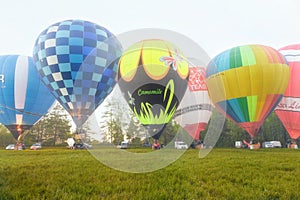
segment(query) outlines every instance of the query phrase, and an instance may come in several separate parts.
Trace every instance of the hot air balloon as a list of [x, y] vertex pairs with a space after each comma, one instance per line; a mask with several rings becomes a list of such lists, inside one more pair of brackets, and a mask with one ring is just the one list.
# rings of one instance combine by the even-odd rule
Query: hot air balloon
[[295, 140], [300, 136], [300, 77], [300, 44], [296, 44], [294, 45], [290, 45], [279, 49], [279, 52], [283, 54], [288, 62], [290, 67], [290, 77], [288, 85], [282, 99], [279, 103], [275, 110], [276, 114], [281, 121], [287, 131], [292, 139]]
[[7, 127], [14, 137], [19, 142], [24, 131], [28, 130], [46, 114], [53, 104], [55, 100], [41, 81], [39, 76], [35, 68], [33, 59], [31, 57], [15, 55], [6, 55], [4, 56], [0, 56], [0, 122]]
[[281, 99], [284, 92], [287, 86], [289, 78], [289, 67], [284, 57], [277, 51], [271, 47], [260, 45], [246, 45], [232, 48], [216, 56], [209, 64], [206, 73], [206, 81], [211, 99], [216, 108], [233, 121], [237, 123], [240, 127], [248, 132], [252, 139], [254, 138], [265, 119], [274, 109]]
[[124, 97], [140, 123], [148, 128], [149, 134], [156, 140], [158, 140], [165, 126], [172, 118], [186, 90], [189, 71], [188, 70], [188, 64], [184, 56], [180, 50], [172, 44], [164, 40], [156, 39], [150, 39], [148, 40], [143, 40], [132, 45], [123, 53], [119, 61], [119, 72], [118, 70], [119, 85]]
[[192, 136], [195, 141], [198, 141], [200, 136], [200, 132], [206, 129], [206, 127], [212, 113], [212, 105], [209, 97], [207, 88], [205, 80], [206, 72], [204, 67], [200, 67], [190, 66], [189, 69], [189, 75], [188, 88], [177, 110], [174, 115], [174, 119]]
[[50, 26], [39, 35], [34, 46], [33, 56], [36, 63], [36, 67], [45, 85], [49, 88], [51, 92], [58, 101], [72, 117], [79, 130], [90, 115], [103, 101], [112, 90], [116, 82], [116, 75], [118, 67], [118, 59], [121, 54], [121, 48], [120, 44], [113, 34], [103, 27], [91, 22], [80, 20], [68, 20], [59, 22]]

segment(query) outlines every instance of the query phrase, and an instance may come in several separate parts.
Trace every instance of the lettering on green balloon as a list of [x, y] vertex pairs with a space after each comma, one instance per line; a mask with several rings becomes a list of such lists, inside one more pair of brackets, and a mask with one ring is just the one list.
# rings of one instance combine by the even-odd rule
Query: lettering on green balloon
[[138, 96], [147, 95], [161, 95], [162, 94], [162, 90], [158, 88], [154, 90], [145, 90], [139, 89], [138, 92]]
[[[164, 91], [160, 89], [148, 90], [139, 90], [138, 93], [139, 96], [144, 95], [156, 95], [163, 94], [163, 101], [167, 101], [167, 103], [165, 109], [160, 109], [160, 111], [158, 115], [153, 114], [152, 107], [154, 106], [147, 102], [142, 102], [140, 106], [140, 110], [139, 114], [135, 107], [134, 106], [133, 110], [136, 116], [142, 124], [164, 124], [169, 122], [174, 114], [177, 108], [177, 103], [175, 103], [171, 108], [172, 101], [174, 97], [175, 88], [174, 81], [172, 78], [167, 84]], [[169, 96], [168, 94], [167, 96], [168, 92], [169, 90]]]

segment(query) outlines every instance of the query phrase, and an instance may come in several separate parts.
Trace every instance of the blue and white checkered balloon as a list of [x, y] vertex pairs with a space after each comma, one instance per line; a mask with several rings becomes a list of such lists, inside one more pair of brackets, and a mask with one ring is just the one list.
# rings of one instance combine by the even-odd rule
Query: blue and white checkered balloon
[[37, 69], [43, 81], [61, 105], [69, 112], [77, 126], [81, 126], [87, 119], [90, 114], [102, 103], [105, 98], [112, 90], [116, 82], [116, 77], [118, 66], [118, 60], [122, 52], [122, 48], [119, 42], [112, 33], [97, 24], [81, 20], [67, 20], [51, 25], [38, 36], [35, 44], [33, 54]]

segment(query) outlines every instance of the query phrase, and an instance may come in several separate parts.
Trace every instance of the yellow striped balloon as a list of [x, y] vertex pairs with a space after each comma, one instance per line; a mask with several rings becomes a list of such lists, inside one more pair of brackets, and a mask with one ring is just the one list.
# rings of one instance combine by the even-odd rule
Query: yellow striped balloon
[[215, 106], [230, 119], [237, 123], [242, 128], [248, 132], [253, 139], [260, 127], [266, 118], [274, 109], [280, 100], [287, 86], [289, 78], [289, 67], [284, 57], [276, 50], [270, 47], [261, 45], [246, 45], [232, 48], [216, 56], [208, 65], [206, 75], [206, 80], [211, 99]]

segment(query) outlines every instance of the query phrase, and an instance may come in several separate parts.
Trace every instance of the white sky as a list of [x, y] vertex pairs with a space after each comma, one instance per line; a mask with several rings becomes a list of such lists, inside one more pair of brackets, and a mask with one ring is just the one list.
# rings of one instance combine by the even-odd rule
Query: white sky
[[300, 0], [207, 0], [117, 0], [85, 0], [81, 1], [67, 0], [50, 0], [46, 1], [38, 0], [9, 0], [1, 2], [0, 11], [0, 55], [7, 54], [19, 54], [32, 56], [32, 51], [35, 40], [41, 31], [42, 31], [50, 25], [57, 22], [69, 19], [81, 19], [90, 21], [105, 27], [113, 33], [118, 34], [136, 29], [145, 28], [163, 28], [178, 32], [190, 38], [199, 44], [212, 57], [224, 50], [239, 45], [254, 43], [267, 45], [277, 49], [290, 44], [300, 43], [300, 27], [299, 23], [300, 17]]

